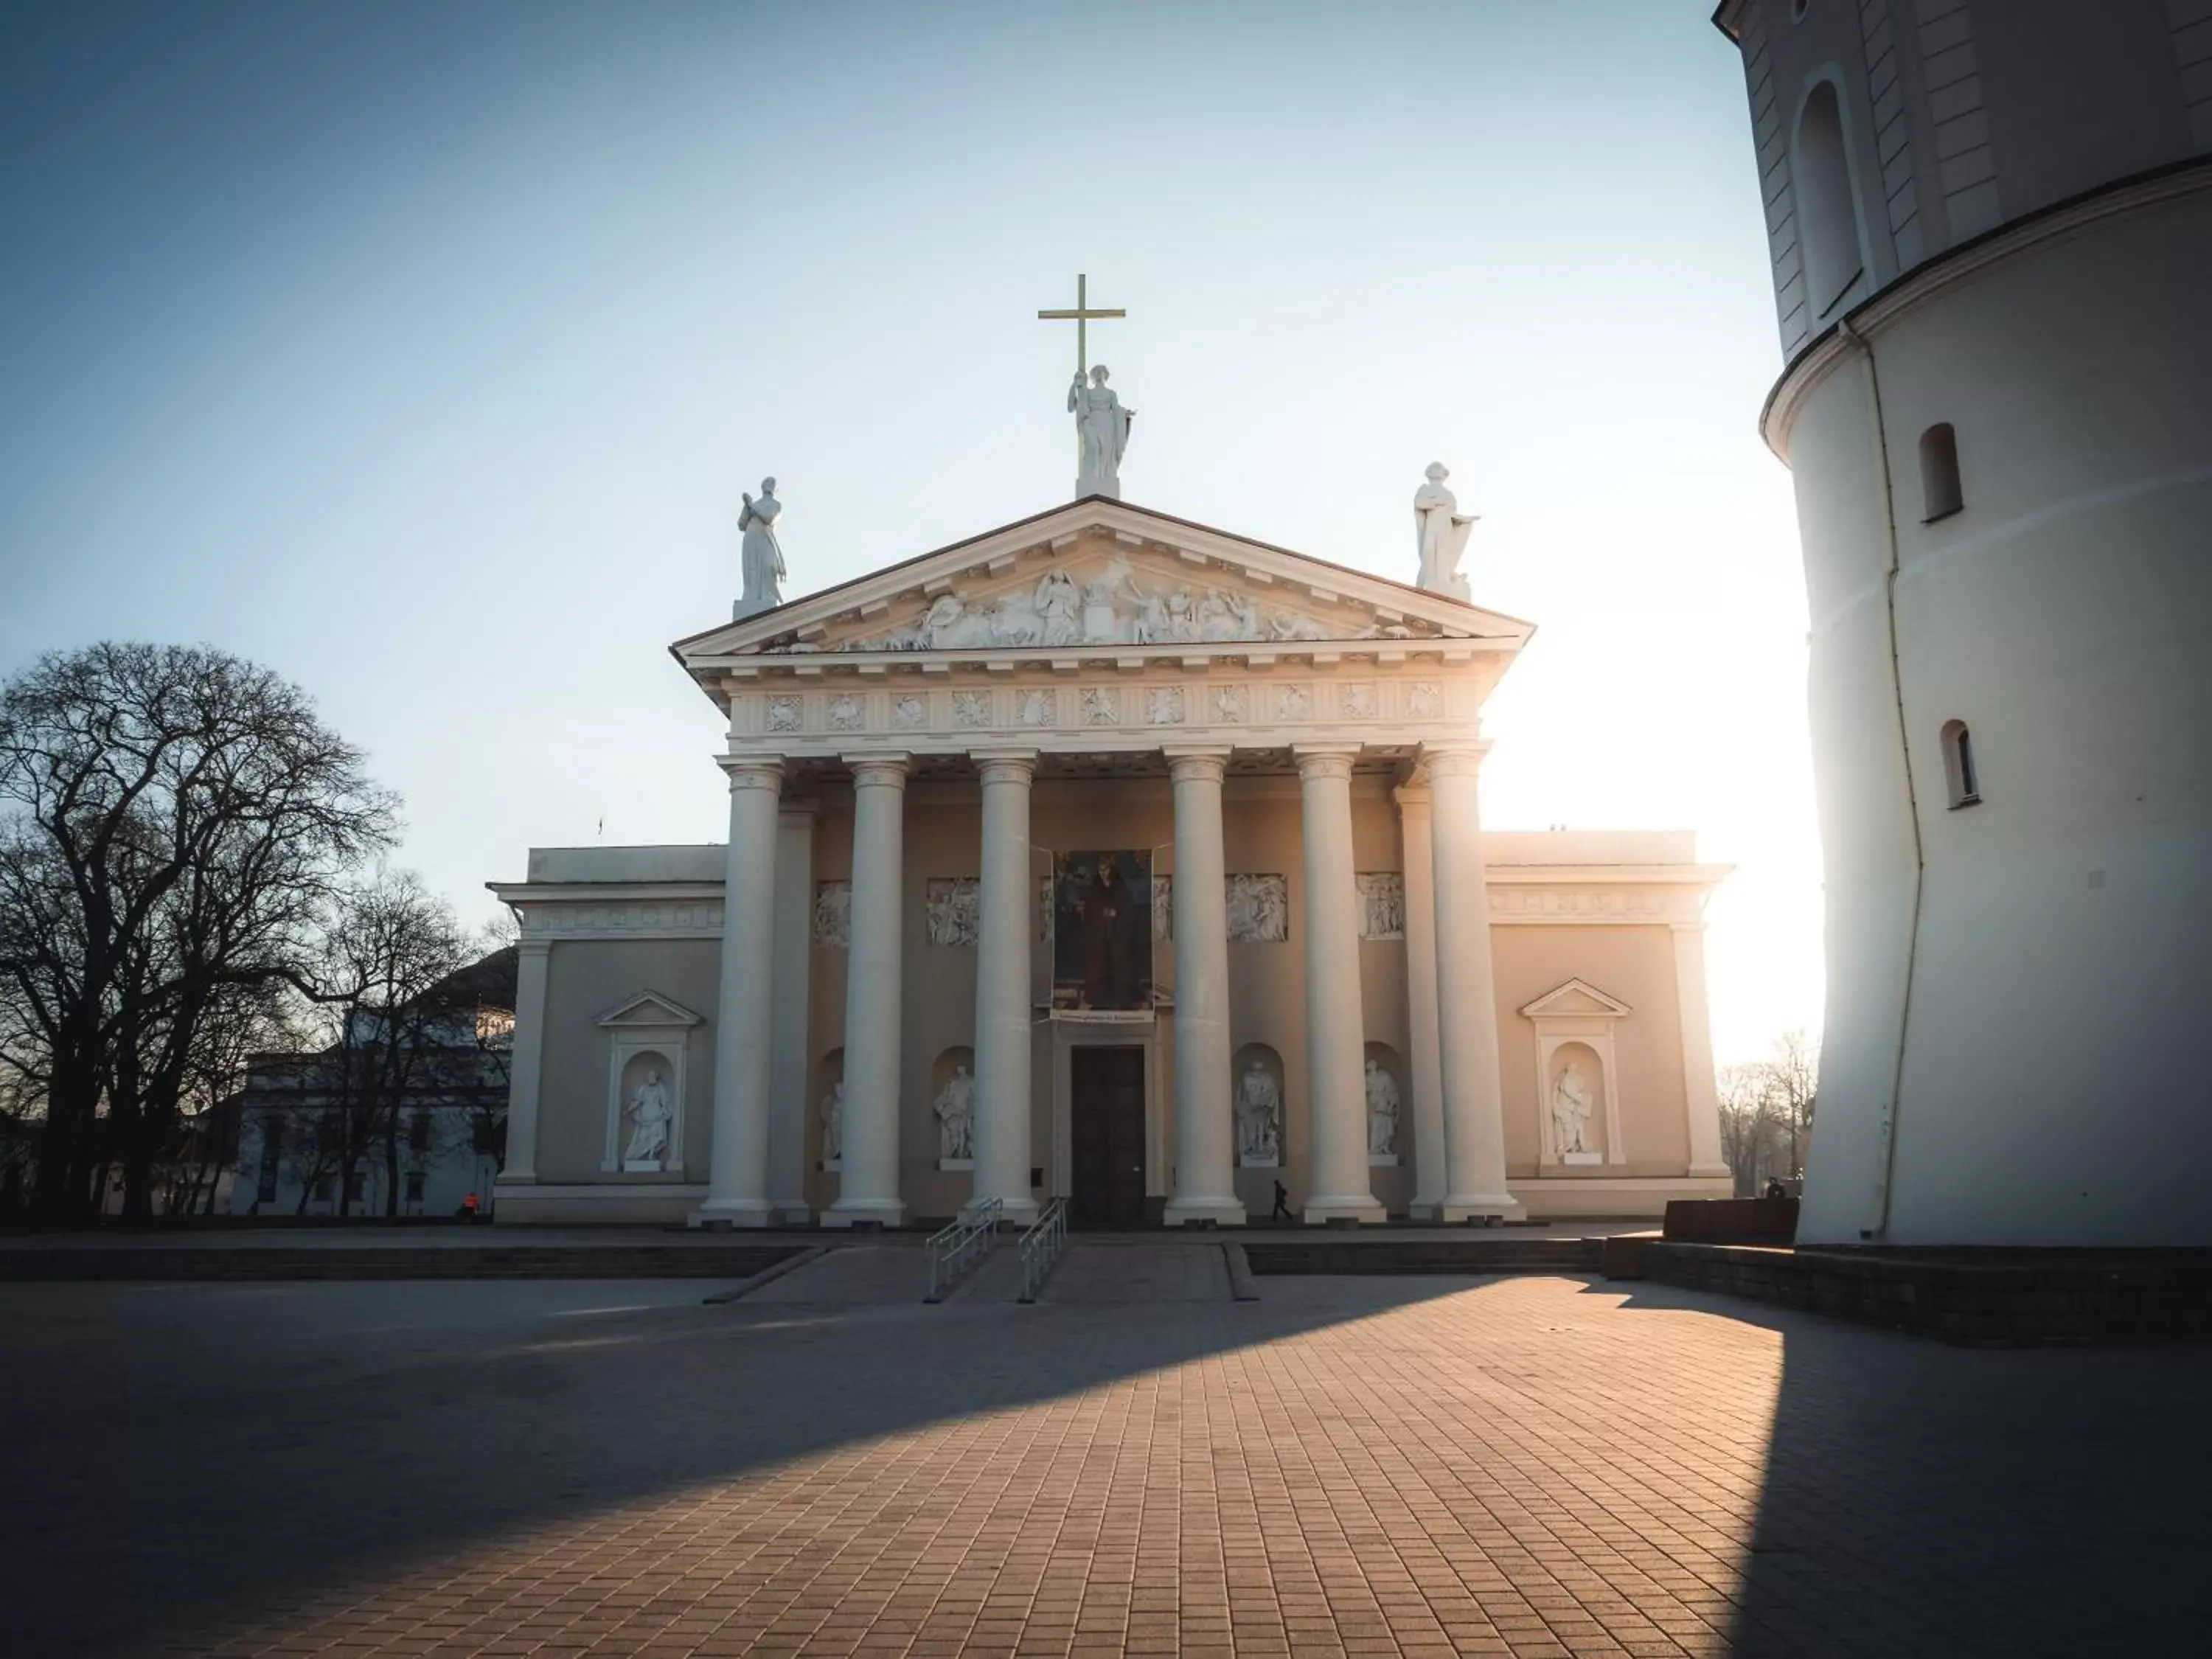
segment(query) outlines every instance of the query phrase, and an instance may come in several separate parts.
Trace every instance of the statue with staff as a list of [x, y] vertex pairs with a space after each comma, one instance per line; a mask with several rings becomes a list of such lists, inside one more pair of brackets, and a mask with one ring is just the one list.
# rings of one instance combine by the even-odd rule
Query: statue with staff
[[1066, 410], [1075, 416], [1079, 441], [1079, 472], [1075, 492], [1078, 499], [1094, 494], [1120, 499], [1119, 466], [1125, 453], [1134, 411], [1124, 406], [1109, 386], [1109, 372], [1103, 365], [1090, 366], [1087, 361], [1087, 322], [1091, 319], [1123, 318], [1127, 313], [1121, 308], [1091, 308], [1087, 306], [1087, 276], [1079, 274], [1075, 308], [1040, 310], [1039, 319], [1076, 321], [1078, 327], [1078, 362], [1066, 398]]

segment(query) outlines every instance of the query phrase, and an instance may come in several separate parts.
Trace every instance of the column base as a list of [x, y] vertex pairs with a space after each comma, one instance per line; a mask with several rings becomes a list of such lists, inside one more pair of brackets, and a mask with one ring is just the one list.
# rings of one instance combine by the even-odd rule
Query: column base
[[1492, 1196], [1448, 1196], [1442, 1203], [1440, 1218], [1445, 1224], [1455, 1224], [1471, 1221], [1491, 1222], [1522, 1220], [1526, 1216], [1525, 1206], [1507, 1194]]
[[[1018, 1200], [1007, 1200], [1001, 1204], [1000, 1218], [1003, 1223], [1013, 1224], [1025, 1228], [1034, 1224], [1041, 1212], [1041, 1206], [1031, 1198]], [[961, 1220], [969, 1219], [976, 1206], [976, 1200], [972, 1200], [962, 1206], [959, 1214]]]
[[1693, 1178], [1733, 1178], [1734, 1172], [1725, 1162], [1691, 1164], [1687, 1171], [1688, 1176]]
[[1388, 1219], [1383, 1206], [1371, 1195], [1316, 1196], [1309, 1200], [1302, 1211], [1302, 1220], [1308, 1225], [1327, 1224], [1331, 1222], [1343, 1221], [1380, 1225]]
[[1170, 1227], [1201, 1225], [1242, 1226], [1247, 1224], [1247, 1212], [1241, 1201], [1232, 1197], [1208, 1198], [1200, 1197], [1171, 1199], [1164, 1206], [1161, 1224]]
[[811, 1206], [802, 1200], [776, 1200], [772, 1206], [775, 1224], [808, 1226], [813, 1221], [813, 1212]]
[[906, 1206], [897, 1199], [841, 1200], [822, 1213], [819, 1224], [825, 1229], [842, 1229], [872, 1224], [891, 1229], [903, 1224]]
[[1431, 1222], [1442, 1220], [1443, 1207], [1440, 1201], [1417, 1201], [1409, 1204], [1407, 1216], [1409, 1220]]
[[775, 1208], [764, 1200], [715, 1200], [710, 1198], [691, 1213], [687, 1224], [693, 1229], [713, 1228], [763, 1228], [775, 1224]]

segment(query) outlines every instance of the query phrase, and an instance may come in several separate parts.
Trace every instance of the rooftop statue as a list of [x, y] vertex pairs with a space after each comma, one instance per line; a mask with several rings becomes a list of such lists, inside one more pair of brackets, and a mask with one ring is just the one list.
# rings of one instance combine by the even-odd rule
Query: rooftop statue
[[774, 495], [776, 481], [773, 477], [763, 479], [759, 498], [744, 493], [740, 517], [742, 592], [733, 609], [733, 620], [742, 620], [782, 604], [778, 583], [788, 574], [774, 527], [782, 508]]
[[1470, 596], [1468, 583], [1457, 568], [1476, 516], [1458, 514], [1456, 497], [1444, 484], [1449, 471], [1441, 463], [1433, 463], [1425, 469], [1426, 482], [1416, 493], [1414, 505], [1419, 563], [1417, 586], [1467, 601]]
[[1094, 366], [1089, 372], [1089, 385], [1079, 372], [1069, 387], [1066, 407], [1076, 417], [1081, 447], [1080, 467], [1076, 492], [1079, 498], [1096, 494], [1120, 499], [1121, 490], [1118, 469], [1126, 448], [1133, 411], [1124, 407], [1109, 386], [1109, 372], [1104, 365]]

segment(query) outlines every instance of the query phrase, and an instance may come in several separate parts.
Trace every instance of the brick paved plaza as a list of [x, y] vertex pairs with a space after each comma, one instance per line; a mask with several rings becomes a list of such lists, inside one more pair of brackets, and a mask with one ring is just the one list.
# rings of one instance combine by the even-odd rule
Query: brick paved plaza
[[1972, 1352], [1662, 1288], [1569, 1279], [1261, 1279], [1261, 1302], [1232, 1303], [1208, 1244], [1182, 1262], [1079, 1246], [1047, 1304], [870, 1303], [855, 1262], [817, 1300], [793, 1273], [773, 1298], [705, 1307], [700, 1282], [0, 1286], [0, 1382], [10, 1470], [0, 1522], [0, 1649], [9, 1653], [466, 1654], [1986, 1654], [2200, 1652], [2212, 1355], [2202, 1351]]

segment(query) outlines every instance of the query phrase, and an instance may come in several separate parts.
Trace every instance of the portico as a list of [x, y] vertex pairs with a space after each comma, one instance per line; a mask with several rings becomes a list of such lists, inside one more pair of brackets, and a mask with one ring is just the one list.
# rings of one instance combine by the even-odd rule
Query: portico
[[[629, 849], [577, 849], [501, 893], [552, 952], [540, 1030], [520, 1030], [510, 1137], [536, 1148], [530, 1177], [501, 1191], [502, 1216], [679, 1215], [698, 1224], [897, 1226], [996, 1198], [1013, 1219], [1073, 1189], [1079, 1156], [1143, 1182], [1143, 1218], [1173, 1226], [1239, 1224], [1273, 1206], [1278, 1182], [1305, 1223], [1370, 1224], [1419, 1211], [1455, 1223], [1518, 1218], [1529, 1195], [1512, 1173], [1522, 1072], [1504, 1057], [1528, 963], [1499, 972], [1490, 862], [1478, 804], [1480, 704], [1534, 629], [1514, 617], [1116, 501], [1091, 498], [678, 643], [674, 655], [725, 715], [731, 840], [720, 849], [658, 849], [706, 878], [684, 886], [697, 950], [625, 946], [678, 908], [610, 907]], [[569, 1073], [549, 1060], [568, 1012], [629, 976], [714, 1016], [688, 1080], [687, 1141], [663, 1170], [561, 1181], [552, 1119], [624, 1114], [624, 1098], [567, 1101]], [[1690, 1104], [1711, 1098], [1672, 979], [1694, 933], [1613, 912], [1633, 940], [1588, 936], [1580, 978], [1671, 981], [1608, 1077], [1630, 1155], [1575, 1196], [1585, 1213], [1637, 1213], [1712, 1180], [1691, 1175]], [[1659, 907], [1687, 926], [1717, 872], [1678, 857], [1644, 873]], [[1115, 1050], [1112, 1133], [1087, 1117], [1100, 1049]], [[608, 880], [545, 881], [564, 859]], [[1665, 1089], [1628, 1072], [1656, 1063], [1674, 1075]], [[1547, 947], [1576, 936], [1570, 925], [1541, 928]]]

